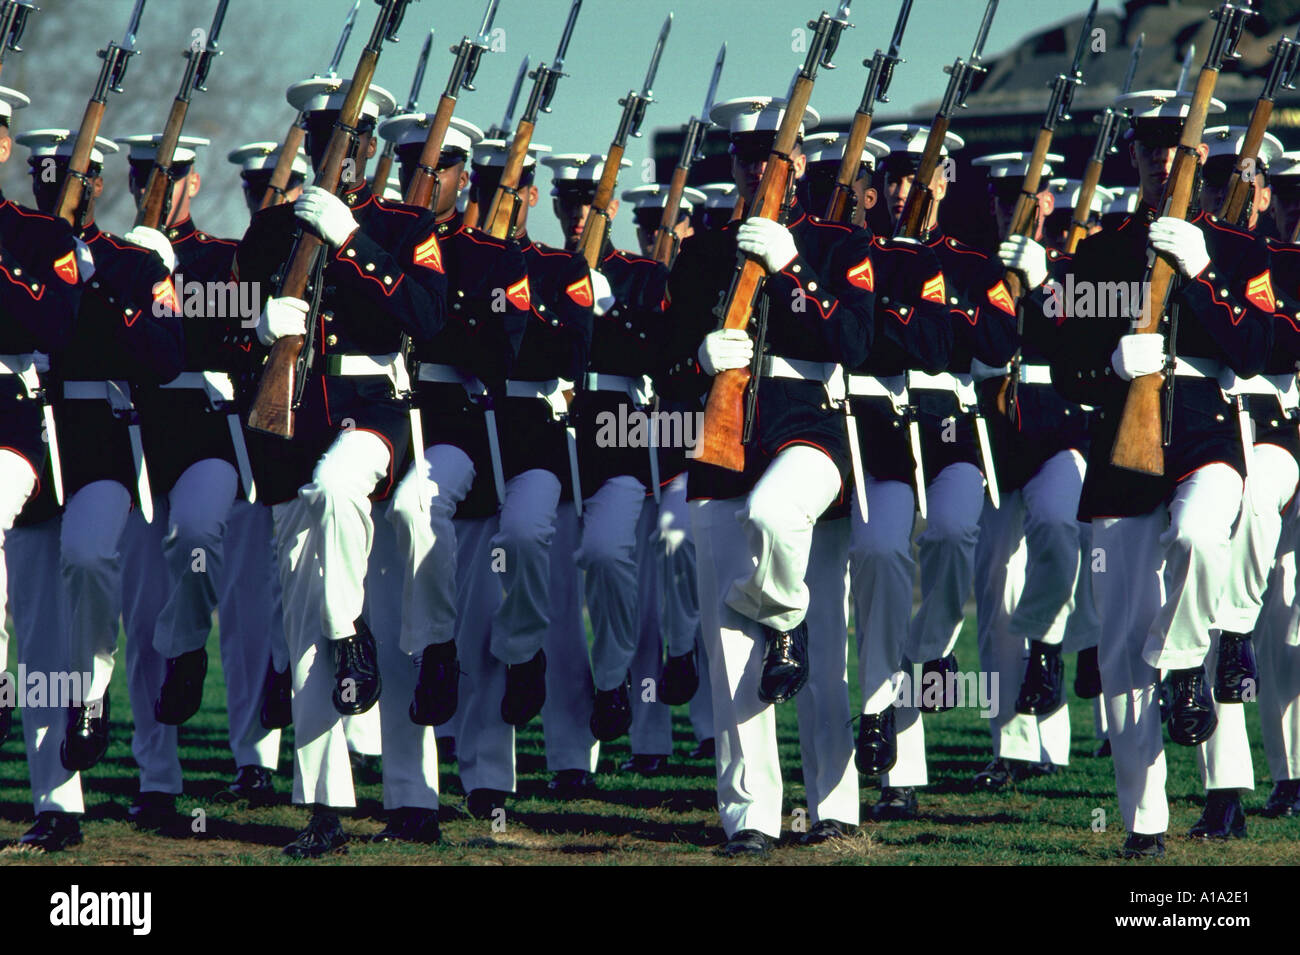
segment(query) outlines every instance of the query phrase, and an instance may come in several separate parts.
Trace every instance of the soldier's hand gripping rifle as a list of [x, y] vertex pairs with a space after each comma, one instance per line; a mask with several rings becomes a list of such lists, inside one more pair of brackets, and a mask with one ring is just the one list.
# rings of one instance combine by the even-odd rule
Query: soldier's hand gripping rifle
[[1251, 118], [1223, 204], [1218, 214], [1221, 219], [1243, 229], [1247, 229], [1257, 171], [1256, 167], [1260, 146], [1270, 121], [1278, 88], [1294, 90], [1300, 61], [1300, 28], [1294, 38], [1282, 36], [1273, 49], [1273, 59], [1269, 75], [1252, 111]]
[[473, 81], [479, 67], [481, 56], [489, 47], [489, 39], [499, 0], [489, 0], [479, 33], [473, 40], [466, 35], [451, 51], [455, 57], [452, 70], [427, 134], [414, 175], [403, 199], [408, 204], [432, 209], [437, 203], [437, 180], [436, 171], [444, 142], [461, 88], [474, 91]]
[[513, 236], [519, 208], [520, 198], [517, 190], [539, 112], [549, 112], [559, 78], [563, 77], [562, 66], [583, 0], [573, 0], [554, 60], [549, 67], [543, 62], [529, 75], [534, 81], [530, 96], [513, 138], [498, 185], [481, 227], [495, 238], [505, 239]]
[[28, 16], [39, 9], [32, 0], [3, 0], [0, 4], [0, 70], [2, 70], [5, 56], [8, 52], [21, 52], [22, 48], [18, 45], [25, 30]]
[[[377, 0], [381, 9], [369, 40], [362, 53], [332, 132], [321, 166], [317, 171], [313, 185], [337, 194], [343, 184], [343, 166], [354, 153], [358, 138], [357, 127], [385, 39], [394, 41], [409, 0]], [[278, 339], [271, 349], [248, 421], [249, 427], [288, 439], [294, 436], [294, 413], [310, 370], [309, 366], [314, 350], [313, 344], [300, 334]], [[299, 229], [284, 267], [274, 297], [306, 298], [309, 279], [325, 246], [322, 240], [310, 232]], [[307, 317], [308, 336], [314, 335], [317, 323], [311, 313]]]
[[[1072, 255], [1076, 250], [1079, 243], [1088, 233], [1091, 203], [1100, 179], [1106, 157], [1117, 152], [1116, 143], [1122, 126], [1129, 118], [1129, 110], [1111, 104], [1097, 118], [1099, 128], [1093, 151], [1086, 167], [1075, 206], [1065, 245], [1065, 252]], [[1121, 96], [1130, 92], [1144, 46], [1144, 33], [1134, 47], [1121, 90]]]
[[123, 93], [122, 83], [131, 57], [137, 54], [136, 39], [146, 0], [137, 0], [122, 43], [111, 42], [98, 55], [103, 61], [97, 81], [84, 113], [55, 209], [55, 215], [70, 223], [76, 231], [81, 228], [89, 182], [88, 172], [91, 156], [102, 121], [109, 92]]
[[628, 138], [641, 136], [640, 130], [647, 106], [653, 101], [652, 87], [674, 16], [670, 12], [662, 26], [641, 92], [631, 91], [619, 102], [624, 108], [615, 136], [609, 147], [595, 195], [583, 228], [578, 250], [592, 269], [597, 268], [602, 258], [610, 222], [608, 207], [614, 198], [619, 172]]
[[977, 75], [987, 72], [987, 68], [982, 65], [982, 54], [999, 0], [989, 0], [969, 58], [965, 60], [959, 58], [950, 66], [943, 68], [949, 78], [943, 99], [931, 125], [912, 185], [894, 230], [895, 237], [918, 239], [925, 233], [934, 200], [931, 184], [939, 163], [952, 116], [959, 109], [967, 108], [966, 99]]
[[[282, 142], [273, 171], [259, 209], [283, 203], [286, 198], [288, 184], [292, 175], [293, 162], [303, 145], [306, 127], [306, 114], [300, 112]], [[345, 49], [352, 33], [361, 0], [355, 0], [345, 22], [326, 73], [317, 76], [335, 77]]]
[[187, 62], [179, 90], [170, 110], [137, 211], [135, 225], [156, 229], [164, 222], [169, 214], [173, 190], [170, 173], [192, 95], [194, 91], [206, 91], [205, 85], [213, 56], [221, 55], [217, 42], [224, 20], [229, 0], [220, 0], [207, 34], [196, 40], [184, 53]]
[[692, 117], [685, 128], [683, 142], [678, 161], [671, 180], [656, 238], [652, 257], [662, 264], [671, 267], [679, 248], [679, 240], [675, 230], [690, 169], [694, 161], [701, 158], [706, 134], [712, 124], [709, 118], [712, 109], [726, 54], [726, 42], [720, 46], [714, 66], [703, 109], [699, 117]]
[[[520, 64], [504, 114], [501, 122], [490, 127], [485, 136], [486, 139], [503, 140], [511, 135], [514, 114], [522, 88], [523, 81], [527, 78], [530, 61], [526, 55]], [[480, 213], [479, 205], [474, 195], [466, 205], [463, 219], [465, 226], [472, 228], [477, 226]]]
[[[1090, 41], [1098, 0], [1093, 0], [1081, 28], [1072, 63], [1068, 71], [1059, 74], [1051, 84], [1052, 94], [1023, 179], [1006, 238], [1020, 236], [1032, 238], [1036, 228], [1038, 212], [1038, 194], [1041, 188], [1042, 174], [1058, 124], [1071, 118], [1069, 112], [1074, 93], [1083, 84], [1082, 61]], [[997, 401], [998, 410], [1015, 422], [1017, 411], [1016, 395], [1022, 360], [1022, 346], [1018, 345], [1010, 364], [1010, 373], [999, 390]], [[1024, 330], [1023, 297], [1025, 291], [1020, 272], [1010, 269], [1005, 273], [1004, 282], [1016, 308], [1018, 338], [1022, 338]]]
[[[778, 220], [789, 193], [793, 172], [791, 154], [797, 142], [798, 132], [811, 96], [818, 67], [835, 68], [831, 61], [850, 13], [849, 0], [843, 0], [834, 16], [823, 11], [818, 20], [807, 25], [813, 31], [804, 64], [796, 76], [763, 174], [747, 215]], [[743, 470], [745, 456], [743, 443], [745, 391], [752, 377], [749, 367], [718, 372], [713, 381], [705, 412], [698, 457], [701, 462], [737, 471]], [[761, 261], [740, 251], [728, 292], [717, 311], [724, 329], [746, 329], [767, 273]]]
[[[1247, 18], [1253, 16], [1250, 0], [1226, 0], [1211, 15], [1217, 25], [1199, 75], [1158, 212], [1159, 216], [1185, 218], [1193, 197], [1204, 126], [1223, 61], [1240, 57], [1235, 48]], [[1110, 459], [1114, 466], [1154, 475], [1164, 474], [1164, 448], [1160, 394], [1165, 374], [1158, 372], [1131, 380]], [[1132, 334], [1157, 334], [1178, 272], [1171, 260], [1161, 254], [1151, 254], [1145, 276], [1142, 315], [1133, 321]]]
[[[436, 31], [431, 28], [423, 46], [417, 63], [417, 67], [408, 98], [401, 112], [407, 114], [416, 112], [434, 36]], [[373, 188], [381, 196], [391, 174], [396, 148], [395, 140], [390, 139], [385, 142], [384, 147], [377, 161], [372, 177]]]
[[869, 68], [868, 77], [862, 98], [849, 131], [844, 152], [824, 218], [829, 222], [848, 223], [853, 216], [855, 197], [852, 188], [860, 173], [862, 153], [872, 125], [876, 102], [888, 103], [887, 92], [896, 66], [903, 61], [898, 55], [912, 5], [912, 0], [904, 0], [896, 21], [887, 52], [877, 49], [872, 57], [863, 61], [863, 65]]

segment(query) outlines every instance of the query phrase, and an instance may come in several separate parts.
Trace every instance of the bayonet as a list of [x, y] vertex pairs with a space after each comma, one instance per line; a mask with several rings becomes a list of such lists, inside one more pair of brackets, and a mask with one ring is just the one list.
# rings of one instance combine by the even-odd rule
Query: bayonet
[[410, 113], [417, 111], [419, 95], [421, 91], [436, 29], [430, 29], [424, 43], [417, 63], [417, 67], [404, 112]]
[[477, 42], [479, 46], [488, 47], [490, 36], [492, 30], [495, 17], [499, 4], [499, 0], [490, 0], [489, 4], [484, 16], [477, 38]]
[[721, 45], [714, 65], [704, 105], [700, 118], [708, 122], [716, 98], [716, 94], [726, 57], [727, 45], [725, 41]]
[[325, 76], [335, 77], [343, 55], [352, 33], [360, 5], [360, 0], [356, 0], [347, 16], [334, 52]]
[[1183, 59], [1176, 89], [1176, 93], [1182, 93], [1186, 86], [1189, 76], [1190, 70], [1196, 54], [1196, 46], [1193, 42], [1188, 48]]
[[583, 0], [573, 0], [563, 33], [557, 48], [557, 52], [551, 67], [552, 72], [558, 73], [561, 71], [563, 64], [581, 6]]
[[648, 101], [652, 100], [652, 89], [667, 38], [670, 32], [673, 20], [673, 13], [670, 12], [663, 23], [643, 85], [641, 95]]
[[2, 68], [4, 57], [8, 51], [21, 52], [20, 41], [26, 26], [29, 14], [38, 10], [31, 0], [6, 0], [0, 6], [0, 68]]
[[1131, 55], [1127, 70], [1121, 91], [1122, 95], [1130, 92], [1133, 84], [1143, 51], [1145, 34], [1141, 33]]

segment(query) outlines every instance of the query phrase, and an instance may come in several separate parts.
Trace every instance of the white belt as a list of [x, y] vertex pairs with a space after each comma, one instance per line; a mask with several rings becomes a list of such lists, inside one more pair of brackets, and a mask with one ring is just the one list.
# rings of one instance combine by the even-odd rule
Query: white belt
[[184, 389], [204, 391], [212, 404], [234, 401], [235, 393], [233, 383], [228, 374], [211, 371], [183, 372], [172, 380], [159, 386], [164, 389]]
[[1050, 367], [1043, 365], [1021, 365], [1019, 369], [1019, 381], [1025, 384], [1050, 386], [1052, 382]]
[[1269, 375], [1260, 375], [1247, 378], [1240, 378], [1229, 372], [1227, 376], [1230, 380], [1225, 383], [1221, 379], [1221, 385], [1227, 395], [1262, 395], [1277, 398], [1283, 409], [1300, 407], [1300, 392], [1297, 388], [1295, 374]]
[[451, 384], [459, 384], [471, 395], [484, 395], [487, 391], [486, 387], [477, 377], [470, 375], [451, 365], [426, 362], [420, 362], [417, 367], [417, 379], [425, 382]]
[[[921, 371], [909, 370], [907, 374], [909, 388], [924, 390], [938, 390], [956, 393], [959, 387], [959, 376], [948, 372], [943, 372], [936, 374], [929, 374]], [[971, 376], [962, 376], [968, 379]]]
[[584, 375], [585, 388], [589, 391], [601, 391], [627, 394], [634, 403], [647, 404], [651, 400], [653, 391], [646, 376], [639, 377], [589, 372]]
[[37, 373], [44, 373], [49, 371], [49, 363], [47, 354], [38, 352], [23, 354], [11, 355], [0, 354], [0, 375], [13, 375], [19, 377], [25, 385], [30, 380], [36, 380], [33, 376]]
[[1175, 358], [1174, 375], [1178, 377], [1205, 378], [1220, 380], [1224, 378], [1226, 370], [1223, 364], [1212, 359], [1200, 358], [1191, 358], [1180, 356]]
[[906, 375], [882, 377], [851, 374], [847, 376], [847, 394], [856, 397], [879, 397], [888, 398], [898, 403], [906, 404], [907, 398]]
[[762, 376], [767, 377], [817, 381], [823, 383], [828, 383], [840, 368], [835, 363], [792, 359], [771, 355], [765, 357], [762, 364]]
[[115, 411], [129, 412], [135, 410], [130, 395], [129, 384], [123, 380], [89, 381], [64, 381], [63, 391], [65, 400], [100, 400], [107, 401]]
[[130, 388], [128, 382], [117, 380], [100, 381], [64, 381], [64, 398], [68, 400], [100, 400], [107, 401], [115, 415], [125, 417], [128, 425], [128, 434], [136, 475], [137, 500], [146, 523], [151, 523], [153, 515], [152, 495], [138, 417], [130, 395]]
[[328, 356], [326, 362], [326, 374], [335, 377], [354, 377], [381, 376], [389, 379], [398, 394], [407, 394], [410, 390], [410, 382], [408, 370], [400, 352], [396, 352], [378, 356], [358, 355], [336, 355]]

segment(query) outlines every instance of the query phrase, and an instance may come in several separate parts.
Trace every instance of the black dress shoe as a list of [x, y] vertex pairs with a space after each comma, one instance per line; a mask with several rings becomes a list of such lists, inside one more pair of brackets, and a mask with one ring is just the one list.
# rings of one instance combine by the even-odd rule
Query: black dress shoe
[[66, 737], [60, 748], [60, 757], [63, 767], [70, 771], [85, 771], [96, 765], [104, 755], [108, 747], [110, 710], [109, 698], [106, 694], [101, 701], [93, 701], [86, 705], [69, 707], [68, 712]]
[[481, 788], [472, 790], [468, 794], [466, 800], [466, 809], [470, 815], [477, 819], [491, 819], [496, 810], [505, 809], [506, 799], [510, 794], [506, 792], [492, 789]]
[[679, 656], [668, 655], [663, 668], [659, 696], [661, 701], [669, 705], [681, 705], [689, 703], [699, 688], [700, 678], [697, 657], [697, 652], [694, 648], [689, 652]]
[[38, 814], [35, 824], [17, 840], [7, 840], [0, 844], [0, 850], [39, 852], [49, 853], [56, 852], [81, 844], [83, 839], [77, 814], [54, 811], [48, 811]]
[[799, 838], [799, 844], [804, 846], [817, 845], [830, 841], [846, 839], [851, 835], [854, 828], [852, 825], [834, 820], [821, 820]]
[[1277, 781], [1262, 811], [1263, 815], [1270, 818], [1289, 817], [1300, 815], [1300, 779]]
[[293, 859], [317, 858], [330, 853], [347, 853], [348, 836], [342, 827], [337, 811], [315, 808], [305, 829], [290, 843], [282, 849], [283, 854]]
[[430, 726], [440, 726], [449, 721], [458, 709], [458, 686], [460, 671], [455, 642], [453, 640], [428, 645], [422, 653], [417, 681], [409, 711], [411, 721], [419, 725]]
[[1246, 821], [1238, 791], [1234, 789], [1207, 790], [1205, 807], [1199, 819], [1187, 833], [1190, 838], [1225, 840], [1229, 838], [1246, 838]]
[[920, 683], [921, 687], [921, 703], [917, 708], [923, 713], [935, 713], [945, 711], [956, 707], [956, 690], [957, 680], [949, 678], [949, 674], [958, 674], [958, 663], [954, 652], [936, 660], [923, 663]]
[[695, 759], [716, 759], [716, 741], [713, 736], [699, 742], [696, 746], [689, 754], [690, 758]]
[[433, 809], [413, 807], [399, 807], [390, 812], [388, 822], [384, 830], [370, 838], [373, 843], [411, 842], [430, 845], [439, 843], [441, 838], [437, 810]]
[[1033, 639], [1030, 643], [1027, 666], [1015, 707], [1017, 713], [1025, 715], [1045, 716], [1055, 712], [1064, 704], [1064, 668], [1060, 645], [1049, 645]]
[[260, 713], [260, 722], [264, 729], [270, 730], [287, 728], [292, 722], [291, 695], [291, 679], [289, 669], [281, 672], [269, 666]]
[[911, 787], [896, 788], [892, 787], [883, 787], [879, 801], [870, 810], [870, 817], [876, 821], [899, 821], [915, 819], [918, 811], [918, 802], [915, 788]]
[[749, 829], [744, 829], [736, 832], [719, 851], [720, 855], [728, 858], [749, 857], [765, 858], [769, 856], [774, 846], [774, 841], [768, 836], [760, 831]]
[[643, 754], [633, 754], [631, 758], [621, 764], [620, 769], [624, 772], [633, 772], [643, 776], [656, 776], [666, 774], [669, 770], [669, 757], [665, 755]]
[[1094, 753], [1094, 757], [1101, 758], [1112, 757], [1112, 749], [1110, 740], [1108, 738], [1103, 740]]
[[155, 720], [166, 725], [181, 725], [197, 713], [201, 705], [203, 685], [208, 663], [206, 649], [200, 648], [166, 660], [164, 680], [154, 707]]
[[226, 787], [218, 792], [215, 797], [216, 801], [229, 804], [247, 802], [250, 807], [259, 807], [271, 804], [275, 799], [275, 790], [271, 770], [260, 766], [248, 765], [239, 768], [233, 781]]
[[1243, 698], [1248, 695], [1253, 699], [1257, 691], [1258, 679], [1256, 659], [1250, 634], [1221, 631], [1213, 694], [1215, 701], [1221, 704], [1243, 702]]
[[1081, 699], [1093, 699], [1102, 693], [1097, 647], [1092, 647], [1078, 652], [1076, 659], [1076, 673], [1074, 683], [1074, 694]]
[[780, 631], [766, 626], [762, 627], [766, 640], [765, 656], [758, 691], [759, 700], [773, 704], [785, 702], [793, 698], [805, 684], [808, 676], [807, 655], [807, 625], [805, 620], [789, 631]]
[[342, 715], [357, 715], [367, 712], [379, 699], [382, 683], [377, 660], [375, 638], [363, 620], [358, 619], [355, 624], [356, 633], [352, 636], [328, 641], [335, 668], [335, 685], [332, 695], [333, 706]]
[[1170, 671], [1170, 689], [1171, 705], [1168, 726], [1170, 738], [1181, 745], [1190, 746], [1197, 745], [1209, 739], [1217, 727], [1217, 718], [1205, 680], [1203, 667]]
[[128, 810], [128, 819], [137, 830], [173, 833], [178, 831], [179, 816], [176, 810], [176, 794], [149, 791], [144, 791], [137, 794]]
[[894, 706], [889, 706], [880, 714], [865, 714], [860, 718], [856, 743], [855, 764], [858, 771], [866, 775], [878, 775], [891, 769], [897, 763], [897, 750]]
[[592, 735], [600, 742], [611, 742], [618, 739], [628, 732], [632, 721], [632, 714], [630, 700], [630, 681], [626, 680], [613, 689], [596, 691], [589, 725]]
[[1016, 772], [1010, 760], [998, 757], [988, 763], [974, 778], [974, 786], [977, 790], [990, 791], [1000, 790], [1015, 780]]
[[589, 772], [579, 769], [558, 770], [547, 784], [548, 795], [555, 799], [568, 800], [586, 798], [592, 795], [595, 791], [594, 779]]
[[523, 727], [541, 712], [546, 698], [546, 657], [541, 649], [533, 657], [524, 663], [516, 665], [507, 665], [505, 690], [501, 705], [501, 714], [503, 721], [516, 727]]
[[1171, 674], [1167, 673], [1161, 681], [1158, 688], [1158, 697], [1162, 723], [1167, 723], [1169, 719], [1172, 709], [1172, 691]]
[[1122, 858], [1127, 859], [1156, 858], [1162, 857], [1165, 853], [1164, 834], [1144, 834], [1130, 833], [1127, 838], [1121, 851]]

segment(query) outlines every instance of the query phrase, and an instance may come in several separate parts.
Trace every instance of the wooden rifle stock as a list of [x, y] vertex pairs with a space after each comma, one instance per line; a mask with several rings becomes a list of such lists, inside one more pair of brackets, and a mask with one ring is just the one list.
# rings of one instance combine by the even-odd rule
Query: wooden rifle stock
[[105, 103], [92, 99], [87, 105], [76, 139], [73, 153], [69, 160], [68, 173], [64, 179], [56, 206], [55, 215], [67, 221], [76, 231], [83, 225], [77, 220], [84, 198], [85, 181], [80, 177], [89, 169], [92, 150], [98, 135], [105, 109]]
[[657, 233], [652, 257], [662, 264], [671, 267], [677, 250], [677, 246], [675, 229], [680, 211], [682, 198], [688, 176], [688, 169], [679, 164], [675, 169], [670, 181], [669, 190], [665, 203], [663, 215]]
[[305, 137], [304, 118], [300, 115], [287, 132], [282, 144], [266, 191], [259, 206], [259, 210], [283, 203], [286, 199], [287, 189], [292, 173], [293, 162], [302, 147]]
[[1065, 253], [1073, 255], [1082, 239], [1087, 236], [1091, 211], [1091, 205], [1102, 172], [1103, 162], [1093, 159], [1086, 166], [1065, 246]]
[[851, 216], [850, 201], [852, 194], [852, 185], [856, 181], [861, 165], [861, 156], [872, 125], [872, 114], [860, 112], [856, 114], [849, 132], [844, 152], [836, 178], [836, 182], [825, 215], [826, 220], [835, 223], [848, 223]]
[[930, 188], [934, 173], [937, 168], [948, 129], [949, 123], [946, 117], [936, 116], [928, 134], [927, 141], [902, 213], [895, 234], [901, 237], [918, 238], [924, 233], [931, 203], [932, 194]]
[[535, 126], [532, 122], [520, 121], [509, 150], [500, 180], [490, 205], [483, 229], [495, 238], [506, 239], [511, 237], [514, 214], [512, 190], [517, 189]]
[[393, 152], [390, 142], [381, 154], [376, 164], [372, 179], [372, 189], [382, 197], [392, 172], [393, 162]]
[[407, 204], [431, 209], [434, 203], [437, 184], [436, 170], [456, 103], [456, 98], [444, 95], [440, 99], [419, 158], [419, 162], [404, 199]]
[[611, 143], [597, 188], [596, 194], [585, 222], [578, 249], [592, 269], [597, 268], [600, 262], [609, 224], [607, 211], [617, 186], [618, 175], [625, 149], [615, 143]]
[[188, 109], [188, 102], [178, 97], [172, 104], [161, 139], [156, 149], [154, 163], [149, 174], [136, 216], [135, 225], [158, 229], [163, 220], [164, 208], [167, 204], [173, 183], [168, 174], [173, 161]]
[[1234, 172], [1229, 183], [1229, 188], [1222, 207], [1218, 212], [1219, 218], [1233, 226], [1241, 225], [1244, 229], [1248, 213], [1247, 208], [1252, 199], [1257, 172], [1256, 163], [1264, 135], [1271, 120], [1273, 101], [1261, 98], [1255, 105]]

